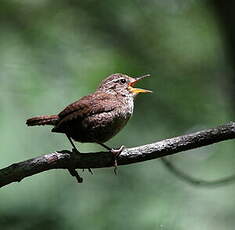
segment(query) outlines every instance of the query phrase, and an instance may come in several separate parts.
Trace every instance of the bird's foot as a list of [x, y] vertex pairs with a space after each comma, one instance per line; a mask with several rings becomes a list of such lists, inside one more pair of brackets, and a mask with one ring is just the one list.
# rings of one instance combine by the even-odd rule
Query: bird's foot
[[[78, 148], [73, 148], [72, 151], [72, 153], [78, 154], [82, 154], [76, 149]], [[93, 170], [92, 172], [91, 168], [88, 168], [88, 170], [93, 176]], [[83, 171], [85, 170], [84, 168]]]
[[124, 150], [125, 146], [123, 144], [121, 147], [117, 149], [112, 149], [114, 148], [110, 149], [111, 154], [112, 153], [114, 157], [114, 171], [115, 175], [117, 175], [117, 171], [118, 167], [117, 169], [118, 164], [117, 163], [117, 159], [123, 150]]
[[106, 145], [103, 143], [96, 142], [99, 144], [103, 147], [110, 151], [112, 153], [114, 157], [114, 166], [113, 164], [114, 168], [114, 172], [116, 176], [117, 174], [117, 159], [125, 147], [123, 144], [119, 149], [117, 149], [111, 148]]
[[[68, 170], [71, 176], [74, 176], [77, 180], [78, 183], [82, 183], [83, 182], [83, 178], [79, 176], [79, 175], [75, 168], [68, 168]], [[72, 148], [72, 152], [69, 153], [73, 154], [77, 154], [75, 155], [81, 154], [74, 145], [74, 148]]]
[[76, 170], [77, 169], [72, 168], [68, 169], [68, 170], [72, 177], [73, 175], [77, 180], [78, 183], [82, 183], [83, 182], [83, 178], [79, 176], [79, 175]]
[[93, 172], [91, 168], [88, 168], [88, 170], [93, 176]]
[[[91, 168], [87, 168], [89, 172], [93, 175], [93, 172]], [[84, 172], [85, 171], [84, 167], [82, 171]]]

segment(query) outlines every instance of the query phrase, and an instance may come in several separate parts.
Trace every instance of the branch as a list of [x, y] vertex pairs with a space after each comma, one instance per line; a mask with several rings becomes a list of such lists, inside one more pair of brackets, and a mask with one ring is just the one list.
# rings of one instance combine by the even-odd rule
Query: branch
[[[109, 152], [100, 152], [81, 154], [75, 152], [71, 152], [67, 150], [63, 150], [41, 156], [21, 162], [13, 164], [0, 170], [0, 187], [2, 187], [13, 182], [21, 181], [23, 178], [45, 171], [53, 169], [71, 169], [80, 168], [78, 169], [112, 167], [114, 163], [113, 155]], [[222, 126], [193, 133], [159, 141], [154, 143], [132, 148], [125, 148], [120, 155], [117, 160], [118, 165], [125, 165], [150, 160], [155, 159], [187, 150], [192, 149], [235, 138], [235, 121]]]
[[168, 170], [172, 173], [177, 177], [183, 181], [187, 183], [195, 186], [206, 187], [215, 187], [222, 186], [226, 184], [229, 184], [234, 183], [235, 179], [235, 175], [233, 175], [218, 179], [214, 180], [209, 180], [199, 179], [187, 174], [180, 169], [175, 166], [166, 156], [165, 158], [161, 158], [162, 162]]

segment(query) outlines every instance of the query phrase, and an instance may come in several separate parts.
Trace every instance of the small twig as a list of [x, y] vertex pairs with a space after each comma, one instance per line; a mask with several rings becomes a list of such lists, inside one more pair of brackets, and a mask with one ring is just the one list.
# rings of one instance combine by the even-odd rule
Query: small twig
[[186, 173], [177, 168], [167, 157], [163, 157], [165, 158], [161, 158], [161, 159], [163, 163], [167, 168], [170, 172], [172, 172], [175, 176], [184, 181], [188, 183], [196, 186], [207, 187], [214, 187], [221, 186], [226, 184], [230, 184], [235, 182], [235, 175], [233, 175], [226, 177], [210, 181], [205, 180], [203, 179], [199, 179], [189, 175]]
[[[78, 168], [82, 169], [87, 168], [94, 168], [113, 167], [113, 154], [109, 152], [102, 152], [79, 154], [65, 150], [45, 155], [28, 160], [18, 163], [16, 163], [0, 170], [0, 187], [2, 187], [13, 182], [21, 181], [24, 178], [51, 169], [73, 169]], [[193, 133], [168, 139], [167, 139], [150, 144], [133, 148], [125, 148], [119, 156], [117, 160], [118, 165], [123, 165], [145, 161], [158, 158], [165, 156], [192, 149], [235, 138], [235, 123], [231, 122], [222, 126]]]

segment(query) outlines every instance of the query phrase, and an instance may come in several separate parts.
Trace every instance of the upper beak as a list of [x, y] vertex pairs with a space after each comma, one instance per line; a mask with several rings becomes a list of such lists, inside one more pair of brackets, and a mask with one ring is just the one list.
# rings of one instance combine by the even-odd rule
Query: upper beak
[[152, 93], [152, 91], [144, 89], [137, 88], [133, 88], [133, 87], [138, 81], [147, 77], [150, 77], [150, 74], [146, 74], [148, 75], [145, 75], [135, 78], [135, 80], [129, 83], [129, 90], [134, 93], [138, 94], [139, 93]]

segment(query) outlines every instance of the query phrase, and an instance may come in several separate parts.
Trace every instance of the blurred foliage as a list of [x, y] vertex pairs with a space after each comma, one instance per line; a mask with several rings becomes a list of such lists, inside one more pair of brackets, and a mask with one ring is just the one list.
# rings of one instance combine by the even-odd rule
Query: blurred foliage
[[[134, 76], [149, 73], [153, 76], [141, 83], [143, 87], [153, 90], [155, 94], [139, 96], [136, 101], [135, 114], [125, 129], [108, 143], [111, 147], [123, 144], [129, 147], [153, 142], [158, 140], [225, 123], [233, 119], [234, 109], [231, 105], [232, 98], [230, 92], [232, 69], [224, 48], [226, 42], [219, 26], [211, 2], [196, 0], [149, 0], [118, 1], [36, 0], [2, 0], [0, 11], [0, 109], [1, 168], [13, 163], [57, 150], [72, 148], [63, 135], [50, 134], [50, 127], [27, 128], [24, 121], [33, 115], [54, 114], [63, 109], [66, 105], [95, 90], [100, 81], [109, 74], [120, 72]], [[214, 229], [234, 229], [235, 221], [234, 200], [234, 185], [210, 189], [193, 187], [177, 179], [164, 168], [159, 160], [155, 160], [139, 164], [119, 167], [119, 176], [114, 176], [112, 169], [96, 169], [93, 176], [86, 172], [82, 173], [85, 182], [80, 185], [64, 170], [49, 171], [30, 177], [17, 184], [12, 184], [0, 189], [0, 227], [5, 230], [18, 229], [90, 229], [95, 230], [114, 229]], [[178, 167], [197, 177], [205, 179], [213, 179], [232, 174], [234, 169], [234, 143], [232, 141], [190, 151], [192, 154], [178, 154], [172, 158]], [[78, 144], [80, 150], [84, 152], [100, 150], [99, 146], [92, 144]]]

